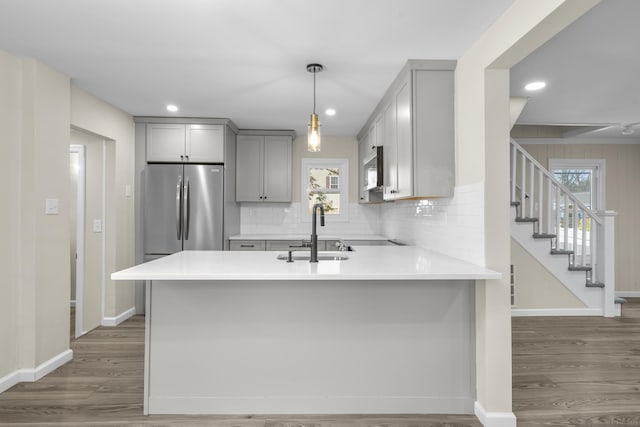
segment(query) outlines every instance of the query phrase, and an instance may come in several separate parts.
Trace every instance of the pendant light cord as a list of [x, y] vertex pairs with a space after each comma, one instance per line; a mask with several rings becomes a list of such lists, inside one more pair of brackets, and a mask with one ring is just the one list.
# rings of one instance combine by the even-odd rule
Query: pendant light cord
[[313, 75], [314, 82], [313, 87], [313, 112], [315, 115], [316, 101], [316, 73], [317, 73], [314, 68]]

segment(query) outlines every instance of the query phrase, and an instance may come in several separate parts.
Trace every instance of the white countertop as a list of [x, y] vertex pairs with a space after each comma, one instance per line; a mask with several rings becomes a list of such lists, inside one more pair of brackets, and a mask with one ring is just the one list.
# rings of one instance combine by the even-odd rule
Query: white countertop
[[[281, 234], [256, 233], [254, 234], [242, 234], [234, 235], [229, 237], [230, 240], [310, 240], [310, 234]], [[380, 235], [360, 235], [362, 234], [346, 235], [329, 235], [318, 234], [318, 240], [345, 240], [354, 241], [361, 240], [368, 241], [379, 240], [384, 241], [389, 240], [385, 237]]]
[[500, 279], [501, 274], [492, 270], [434, 252], [411, 246], [355, 246], [355, 252], [344, 252], [350, 259], [341, 261], [325, 260], [315, 263], [299, 260], [292, 263], [276, 259], [277, 255], [284, 252], [272, 251], [184, 251], [111, 274], [112, 280], [455, 280]]

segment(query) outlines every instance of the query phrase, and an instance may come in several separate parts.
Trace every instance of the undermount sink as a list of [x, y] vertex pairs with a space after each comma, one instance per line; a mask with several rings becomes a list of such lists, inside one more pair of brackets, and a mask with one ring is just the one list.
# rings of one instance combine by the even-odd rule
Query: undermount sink
[[[336, 251], [318, 251], [318, 260], [320, 261], [325, 260], [340, 261], [349, 259], [348, 256], [343, 253]], [[300, 260], [307, 261], [309, 260], [311, 255], [309, 251], [296, 251], [292, 253], [292, 260], [296, 261]], [[288, 253], [280, 253], [277, 257], [278, 260], [288, 260]]]

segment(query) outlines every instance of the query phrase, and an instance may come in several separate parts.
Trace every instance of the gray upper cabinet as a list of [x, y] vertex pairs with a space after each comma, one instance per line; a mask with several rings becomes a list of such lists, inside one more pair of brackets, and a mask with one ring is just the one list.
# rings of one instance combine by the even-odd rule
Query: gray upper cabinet
[[240, 202], [291, 202], [292, 198], [292, 136], [284, 135], [271, 135], [239, 134], [237, 140], [236, 200]]
[[192, 124], [186, 126], [186, 146], [185, 153], [187, 157], [187, 161], [193, 163], [224, 163], [224, 126], [220, 125], [208, 125]]
[[224, 163], [224, 125], [188, 124], [156, 123], [151, 123], [147, 125], [146, 140], [146, 154], [147, 162], [161, 162], [208, 163]]
[[374, 126], [376, 131], [376, 145], [384, 146], [384, 200], [438, 197], [449, 197], [453, 195], [454, 183], [454, 79], [455, 61], [418, 61], [410, 60], [388, 90], [359, 134], [363, 143]]

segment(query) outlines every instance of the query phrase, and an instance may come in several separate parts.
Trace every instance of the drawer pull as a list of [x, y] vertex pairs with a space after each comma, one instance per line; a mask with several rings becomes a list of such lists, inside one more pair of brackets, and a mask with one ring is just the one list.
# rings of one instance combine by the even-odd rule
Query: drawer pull
[[247, 244], [246, 244], [241, 244], [240, 247], [247, 248], [252, 248], [256, 246], [252, 244], [251, 245]]

